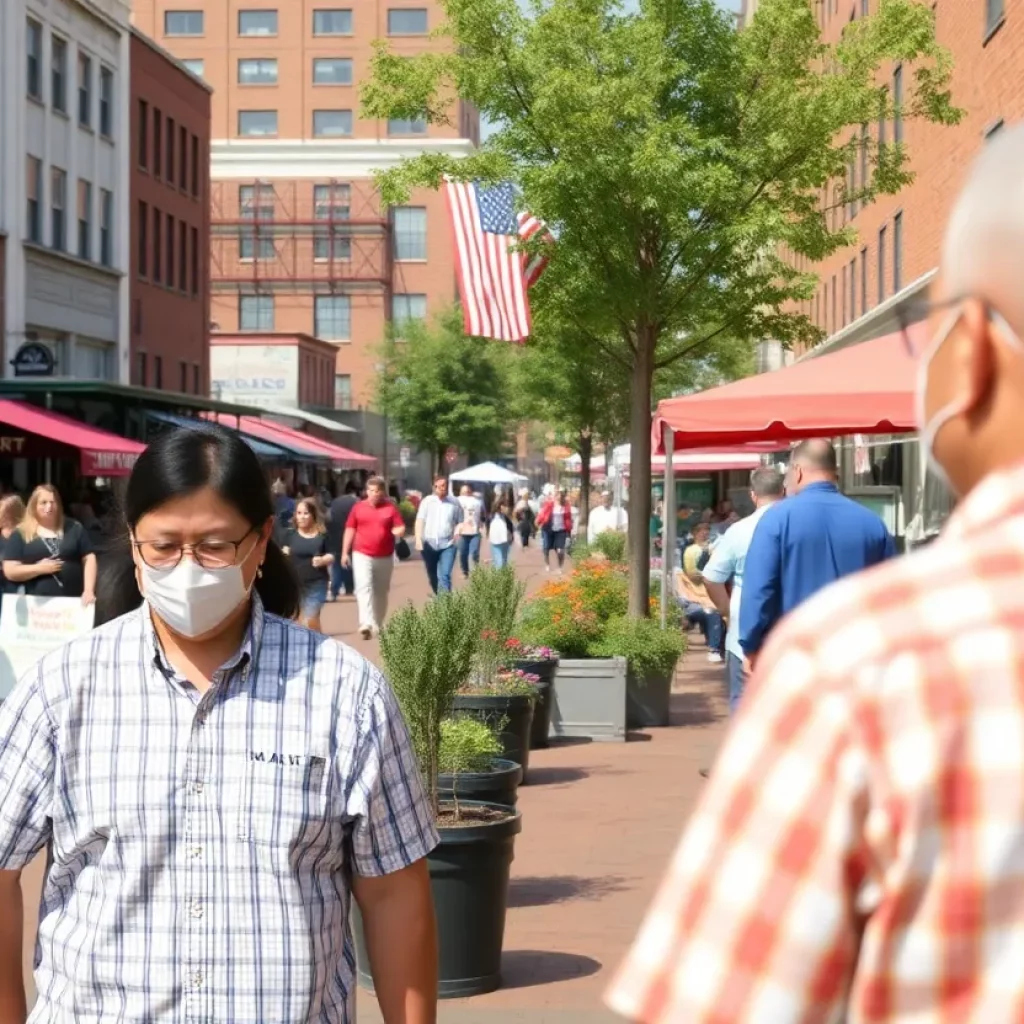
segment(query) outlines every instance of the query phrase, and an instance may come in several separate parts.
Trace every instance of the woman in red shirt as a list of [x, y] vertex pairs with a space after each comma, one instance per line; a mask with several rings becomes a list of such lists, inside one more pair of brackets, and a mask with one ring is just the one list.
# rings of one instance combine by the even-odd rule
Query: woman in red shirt
[[347, 520], [342, 549], [342, 565], [353, 570], [361, 637], [367, 639], [380, 630], [386, 616], [390, 584], [394, 564], [395, 540], [404, 536], [405, 525], [396, 505], [387, 498], [385, 481], [378, 475], [367, 480], [367, 498], [355, 505]]
[[545, 562], [545, 571], [550, 573], [550, 553], [553, 549], [556, 553], [559, 574], [563, 570], [567, 540], [572, 530], [572, 514], [566, 491], [563, 487], [557, 492], [557, 496], [547, 500], [542, 504], [536, 522], [541, 531], [542, 546]]

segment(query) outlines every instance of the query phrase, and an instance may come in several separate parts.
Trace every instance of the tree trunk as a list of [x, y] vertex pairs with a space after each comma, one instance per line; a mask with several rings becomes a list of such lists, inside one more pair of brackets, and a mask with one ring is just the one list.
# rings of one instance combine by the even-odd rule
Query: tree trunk
[[648, 617], [649, 611], [651, 485], [651, 408], [654, 354], [656, 338], [654, 329], [649, 325], [638, 325], [635, 337], [636, 350], [631, 374], [630, 455], [630, 475], [628, 539], [630, 573], [629, 586], [629, 614], [634, 617]]
[[577, 529], [584, 531], [579, 535], [586, 539], [586, 528], [589, 520], [591, 484], [591, 470], [590, 463], [592, 455], [593, 439], [590, 431], [580, 431], [578, 450], [581, 458], [581, 480], [579, 506], [579, 524]]

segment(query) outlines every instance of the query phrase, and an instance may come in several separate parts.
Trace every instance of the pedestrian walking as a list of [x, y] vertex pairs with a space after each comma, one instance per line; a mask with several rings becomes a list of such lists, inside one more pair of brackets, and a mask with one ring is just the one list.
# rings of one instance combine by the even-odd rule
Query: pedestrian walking
[[84, 605], [95, 602], [97, 571], [97, 559], [90, 536], [80, 523], [64, 515], [60, 493], [51, 485], [45, 484], [34, 488], [20, 523], [4, 543], [2, 568], [4, 577], [12, 588], [33, 597], [80, 597]]
[[700, 804], [645, 925], [610, 995], [616, 1010], [640, 1024], [845, 1021], [851, 1024], [956, 1021], [1013, 1024], [1023, 1015], [1024, 980], [1015, 955], [1024, 940], [1024, 588], [1024, 440], [1020, 412], [1024, 386], [1024, 298], [1016, 270], [1024, 256], [1024, 129], [1016, 127], [987, 143], [954, 207], [921, 333], [904, 332], [905, 345], [917, 362], [917, 406], [922, 456], [960, 499], [941, 536], [925, 548], [829, 586], [804, 603], [771, 633]]
[[555, 550], [559, 575], [563, 570], [567, 543], [572, 531], [573, 521], [572, 510], [567, 498], [567, 491], [561, 487], [555, 495], [546, 499], [542, 504], [536, 522], [541, 531], [542, 551], [545, 562], [545, 572], [550, 572], [550, 553]]
[[415, 541], [417, 550], [421, 551], [431, 587], [434, 593], [450, 591], [452, 587], [452, 575], [455, 563], [457, 530], [464, 514], [458, 501], [449, 495], [447, 478], [439, 475], [434, 480], [433, 493], [425, 497], [418, 508], [415, 523]]
[[357, 504], [349, 515], [343, 541], [342, 560], [346, 567], [351, 566], [354, 576], [360, 633], [365, 640], [379, 632], [386, 618], [389, 592], [395, 559], [395, 541], [405, 535], [405, 525], [395, 504], [387, 497], [385, 480], [375, 475], [367, 480], [367, 498]]
[[792, 451], [785, 486], [790, 499], [773, 505], [759, 520], [746, 555], [740, 612], [739, 641], [749, 671], [771, 631], [782, 617], [830, 583], [886, 560], [896, 553], [895, 542], [878, 515], [839, 492], [837, 484], [838, 461], [834, 446], [824, 439], [802, 441]]
[[520, 542], [522, 548], [527, 548], [535, 530], [535, 514], [529, 500], [529, 491], [525, 488], [520, 491], [519, 499], [514, 508], [513, 515]]
[[8, 540], [21, 523], [25, 514], [25, 506], [20, 497], [16, 495], [6, 495], [0, 499], [0, 601], [8, 585], [2, 571], [2, 565]]
[[353, 482], [348, 480], [343, 486], [339, 485], [337, 495], [331, 503], [329, 508], [327, 529], [328, 535], [328, 550], [334, 557], [331, 567], [331, 583], [329, 599], [333, 600], [342, 595], [352, 596], [355, 588], [352, 569], [342, 564], [342, 547], [344, 534], [349, 515], [358, 501], [358, 486]]
[[333, 555], [329, 553], [326, 529], [318, 503], [314, 498], [300, 498], [296, 504], [291, 527], [283, 534], [283, 552], [290, 558], [300, 584], [300, 621], [310, 629], [319, 632], [321, 628], [320, 615], [326, 601], [329, 577], [329, 568], [333, 562]]
[[509, 515], [509, 505], [507, 497], [499, 496], [494, 502], [491, 518], [488, 529], [488, 537], [492, 563], [495, 568], [501, 568], [509, 563], [514, 527]]
[[348, 924], [354, 896], [371, 940], [368, 966], [386, 1016], [398, 1005], [409, 1024], [433, 1024], [436, 1010], [436, 931], [426, 857], [438, 842], [420, 772], [396, 698], [378, 669], [352, 649], [290, 621], [300, 605], [297, 579], [271, 535], [274, 509], [260, 462], [241, 437], [211, 424], [161, 434], [141, 454], [126, 485], [121, 539], [101, 565], [97, 629], [46, 656], [22, 678], [0, 709], [0, 1018], [23, 1022], [27, 1017], [21, 967], [24, 918], [19, 874], [45, 849], [50, 859], [40, 913], [32, 1019], [40, 1021], [254, 1022], [318, 1020], [326, 1013], [340, 1024], [355, 1023], [355, 953]]
[[603, 490], [600, 495], [601, 501], [590, 513], [587, 526], [587, 544], [592, 545], [600, 534], [607, 532], [626, 532], [628, 525], [628, 516], [626, 510], [620, 507], [615, 509], [613, 502], [614, 496], [610, 490]]
[[472, 565], [478, 565], [480, 560], [480, 549], [485, 528], [485, 509], [482, 499], [473, 492], [468, 484], [461, 487], [458, 502], [462, 509], [462, 521], [458, 529], [458, 540], [460, 567], [464, 578], [468, 578]]

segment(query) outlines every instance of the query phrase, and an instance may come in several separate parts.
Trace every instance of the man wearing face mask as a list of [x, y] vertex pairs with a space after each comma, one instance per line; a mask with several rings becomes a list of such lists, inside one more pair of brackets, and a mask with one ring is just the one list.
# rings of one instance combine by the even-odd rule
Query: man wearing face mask
[[750, 1024], [843, 1020], [855, 1022], [963, 1021], [1012, 1024], [1024, 1014], [1024, 982], [1019, 953], [1024, 936], [1024, 341], [1024, 298], [1019, 269], [1024, 256], [1024, 130], [1016, 127], [987, 144], [953, 211], [933, 292], [925, 345], [909, 346], [919, 360], [918, 402], [921, 444], [961, 499], [942, 536], [927, 548], [823, 590], [774, 630], [653, 914], [611, 996], [615, 1006], [633, 1021]]

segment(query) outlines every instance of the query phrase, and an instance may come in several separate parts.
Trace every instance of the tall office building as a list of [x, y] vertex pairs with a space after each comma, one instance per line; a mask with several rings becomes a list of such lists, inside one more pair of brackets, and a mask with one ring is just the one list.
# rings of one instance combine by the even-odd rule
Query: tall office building
[[368, 74], [375, 39], [385, 39], [399, 53], [411, 55], [446, 45], [429, 35], [441, 21], [440, 5], [431, 0], [217, 0], [134, 0], [134, 23], [213, 87], [211, 163], [211, 313], [214, 329], [233, 334], [284, 332], [311, 334], [338, 346], [333, 393], [337, 409], [364, 406], [370, 401], [379, 347], [389, 321], [432, 315], [456, 298], [453, 250], [443, 196], [425, 191], [414, 194], [405, 206], [384, 210], [372, 184], [373, 172], [421, 152], [467, 154], [479, 141], [479, 117], [467, 104], [455, 103], [451, 126], [438, 127], [411, 120], [378, 121], [360, 116], [359, 86]]

